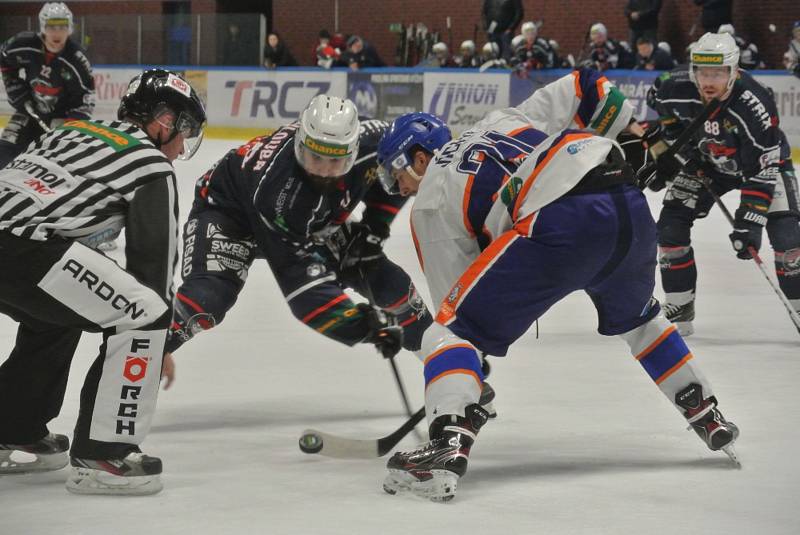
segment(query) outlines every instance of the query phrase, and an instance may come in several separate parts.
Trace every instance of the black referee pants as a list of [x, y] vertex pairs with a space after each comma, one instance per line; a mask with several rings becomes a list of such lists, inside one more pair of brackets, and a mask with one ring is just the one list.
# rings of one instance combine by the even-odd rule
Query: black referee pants
[[83, 331], [103, 332], [103, 344], [87, 375], [81, 393], [80, 408], [71, 450], [71, 456], [92, 459], [120, 458], [137, 449], [147, 432], [157, 396], [164, 340], [171, 310], [155, 293], [140, 284], [114, 262], [95, 251], [74, 242], [55, 240], [45, 242], [22, 239], [0, 230], [0, 311], [19, 323], [15, 345], [8, 359], [0, 365], [0, 444], [27, 444], [38, 441], [48, 433], [47, 423], [58, 415], [63, 402], [71, 362]]

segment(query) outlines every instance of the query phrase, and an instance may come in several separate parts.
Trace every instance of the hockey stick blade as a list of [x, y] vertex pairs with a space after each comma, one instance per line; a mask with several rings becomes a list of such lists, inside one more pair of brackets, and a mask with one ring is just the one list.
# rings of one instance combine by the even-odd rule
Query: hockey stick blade
[[324, 455], [328, 457], [344, 459], [369, 459], [382, 457], [391, 451], [404, 437], [410, 433], [425, 416], [425, 409], [423, 406], [395, 431], [384, 437], [377, 439], [355, 439], [335, 435], [312, 429], [305, 430], [299, 440], [299, 447], [304, 453]]

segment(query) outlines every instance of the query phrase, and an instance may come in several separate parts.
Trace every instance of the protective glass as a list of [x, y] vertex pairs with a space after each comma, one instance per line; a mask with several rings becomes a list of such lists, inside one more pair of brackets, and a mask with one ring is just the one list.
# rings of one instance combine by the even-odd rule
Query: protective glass
[[694, 66], [693, 68], [694, 74], [698, 81], [706, 81], [714, 83], [727, 83], [730, 77], [730, 68], [726, 66], [722, 67]]
[[182, 111], [175, 123], [175, 128], [179, 134], [183, 137], [184, 152], [177, 158], [181, 160], [189, 160], [198, 150], [202, 142], [204, 134], [203, 125], [198, 123], [190, 116]]
[[410, 163], [405, 154], [401, 153], [389, 162], [383, 162], [378, 169], [378, 175], [380, 183], [386, 192], [395, 196], [400, 193], [398, 177], [399, 173], [409, 167]]

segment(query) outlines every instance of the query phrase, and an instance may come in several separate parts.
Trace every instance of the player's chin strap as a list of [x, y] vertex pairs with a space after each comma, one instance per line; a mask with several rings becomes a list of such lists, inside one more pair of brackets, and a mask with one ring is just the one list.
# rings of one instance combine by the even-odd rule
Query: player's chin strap
[[[152, 120], [161, 126], [171, 129], [171, 133], [166, 141], [162, 141], [158, 138], [154, 138], [148, 134], [148, 138], [153, 142], [156, 148], [160, 150], [162, 146], [169, 144], [172, 141], [179, 135], [179, 132], [175, 125], [169, 125], [165, 124], [157, 118], [153, 118]], [[159, 132], [159, 138], [160, 136], [160, 130]]]
[[405, 171], [409, 173], [409, 174], [415, 181], [419, 183], [422, 179], [413, 169], [410, 165], [405, 167]]

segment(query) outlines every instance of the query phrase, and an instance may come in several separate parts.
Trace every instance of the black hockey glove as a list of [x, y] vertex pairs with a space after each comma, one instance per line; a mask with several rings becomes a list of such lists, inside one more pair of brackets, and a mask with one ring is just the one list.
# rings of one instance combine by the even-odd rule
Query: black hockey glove
[[354, 223], [347, 226], [345, 233], [347, 237], [347, 242], [341, 250], [339, 264], [340, 270], [346, 270], [357, 266], [367, 270], [377, 261], [383, 257], [383, 246], [387, 237], [376, 234], [368, 225], [361, 223]]
[[374, 344], [384, 358], [392, 358], [399, 352], [402, 347], [403, 339], [403, 329], [395, 322], [393, 317], [389, 317], [386, 313], [377, 308], [365, 303], [361, 303], [356, 306], [364, 315], [369, 329], [369, 332], [362, 342]]
[[701, 166], [693, 159], [686, 160], [678, 156], [661, 155], [656, 161], [647, 165], [637, 173], [637, 184], [641, 189], [648, 188], [654, 191], [660, 191], [666, 186], [667, 182], [672, 181], [676, 175], [682, 171], [687, 175], [695, 175]]
[[733, 232], [729, 236], [732, 243], [733, 247], [737, 252], [737, 257], [741, 259], [751, 259], [752, 256], [747, 248], [752, 247], [757, 251], [760, 249], [762, 238], [762, 230], [768, 221], [765, 215], [746, 207], [741, 207], [736, 210]]

